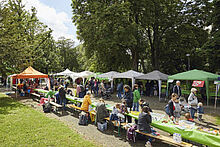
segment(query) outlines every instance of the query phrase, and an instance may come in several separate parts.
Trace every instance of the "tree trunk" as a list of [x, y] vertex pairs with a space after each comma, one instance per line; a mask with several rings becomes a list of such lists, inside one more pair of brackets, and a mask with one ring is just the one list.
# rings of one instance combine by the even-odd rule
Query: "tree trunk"
[[132, 53], [132, 66], [133, 70], [138, 71], [138, 54], [136, 50], [133, 50]]

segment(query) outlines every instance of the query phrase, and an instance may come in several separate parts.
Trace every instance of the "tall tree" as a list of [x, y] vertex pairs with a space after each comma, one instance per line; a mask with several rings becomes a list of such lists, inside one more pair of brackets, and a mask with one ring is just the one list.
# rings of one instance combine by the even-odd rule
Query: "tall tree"
[[28, 65], [32, 65], [35, 60], [36, 56], [36, 52], [41, 43], [43, 43], [45, 39], [52, 32], [47, 30], [45, 25], [44, 25], [37, 19], [36, 14], [36, 9], [34, 8], [31, 9], [31, 13], [25, 10], [21, 0], [9, 0], [7, 1], [3, 1], [0, 6], [0, 29], [1, 27], [0, 36], [0, 67], [2, 75], [5, 76], [7, 72], [11, 72], [11, 73], [20, 71], [27, 67]]
[[204, 45], [202, 48], [201, 54], [203, 58], [205, 58], [204, 64], [205, 66], [204, 68], [209, 71], [216, 72], [220, 72], [220, 35], [220, 1], [218, 0], [214, 0], [213, 3], [213, 10], [210, 16], [211, 19], [210, 20], [211, 32], [209, 38], [209, 39]]

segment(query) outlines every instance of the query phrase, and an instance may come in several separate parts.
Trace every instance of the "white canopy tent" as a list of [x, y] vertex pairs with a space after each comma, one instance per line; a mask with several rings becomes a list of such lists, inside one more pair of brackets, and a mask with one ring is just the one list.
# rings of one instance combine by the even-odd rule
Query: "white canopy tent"
[[79, 73], [78, 73], [73, 77], [71, 77], [77, 79], [78, 78], [82, 78], [83, 80], [83, 85], [85, 81], [85, 78], [87, 78], [95, 73], [88, 71], [84, 71]]
[[151, 72], [138, 77], [136, 77], [136, 79], [151, 80], [157, 80], [158, 81], [159, 91], [159, 101], [161, 97], [161, 88], [162, 80], [167, 80], [169, 75], [159, 72], [161, 71], [155, 70]]
[[[11, 74], [13, 75], [9, 75], [7, 78], [6, 83], [7, 91], [9, 87], [10, 89], [12, 86], [13, 81], [12, 83], [12, 77], [18, 75], [16, 74]], [[9, 80], [10, 78], [10, 82]]]
[[115, 78], [127, 78], [132, 79], [132, 89], [135, 83], [135, 78], [141, 76], [145, 74], [131, 70], [129, 70], [129, 71], [121, 73], [116, 74], [113, 76], [113, 80]]
[[76, 76], [78, 74], [74, 72], [73, 72], [68, 69], [67, 69], [64, 71], [59, 73], [53, 74], [56, 76]]
[[98, 77], [103, 78], [108, 78], [111, 82], [111, 87], [113, 90], [113, 77], [117, 74], [118, 74], [120, 73], [115, 71], [112, 71], [98, 75]]

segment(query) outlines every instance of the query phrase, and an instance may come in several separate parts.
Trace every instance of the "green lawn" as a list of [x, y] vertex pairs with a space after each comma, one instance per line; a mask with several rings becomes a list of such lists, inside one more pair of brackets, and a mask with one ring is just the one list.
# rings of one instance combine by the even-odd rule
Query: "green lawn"
[[61, 122], [57, 120], [46, 117], [44, 114], [33, 109], [23, 105], [4, 95], [0, 93], [0, 147], [7, 146], [64, 146], [73, 146], [86, 147], [95, 146], [95, 144], [91, 142], [86, 140], [81, 136]]
[[220, 117], [216, 117], [216, 121], [217, 125], [220, 125]]

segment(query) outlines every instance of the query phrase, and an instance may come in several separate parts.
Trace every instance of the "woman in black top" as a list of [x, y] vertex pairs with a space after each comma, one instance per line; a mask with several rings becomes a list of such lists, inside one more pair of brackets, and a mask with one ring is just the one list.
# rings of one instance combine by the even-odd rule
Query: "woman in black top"
[[[127, 85], [124, 86], [125, 93], [124, 97], [123, 97], [126, 102], [126, 107], [131, 109], [129, 110], [131, 111], [133, 104], [133, 94], [131, 88]], [[127, 116], [126, 114], [126, 119], [128, 119], [128, 123], [131, 123], [132, 121], [132, 120], [131, 116]]]
[[171, 99], [168, 103], [169, 112], [169, 116], [173, 121], [174, 117], [174, 113], [175, 107], [174, 106], [174, 102], [177, 98], [178, 95], [176, 93], [172, 93], [171, 98]]

